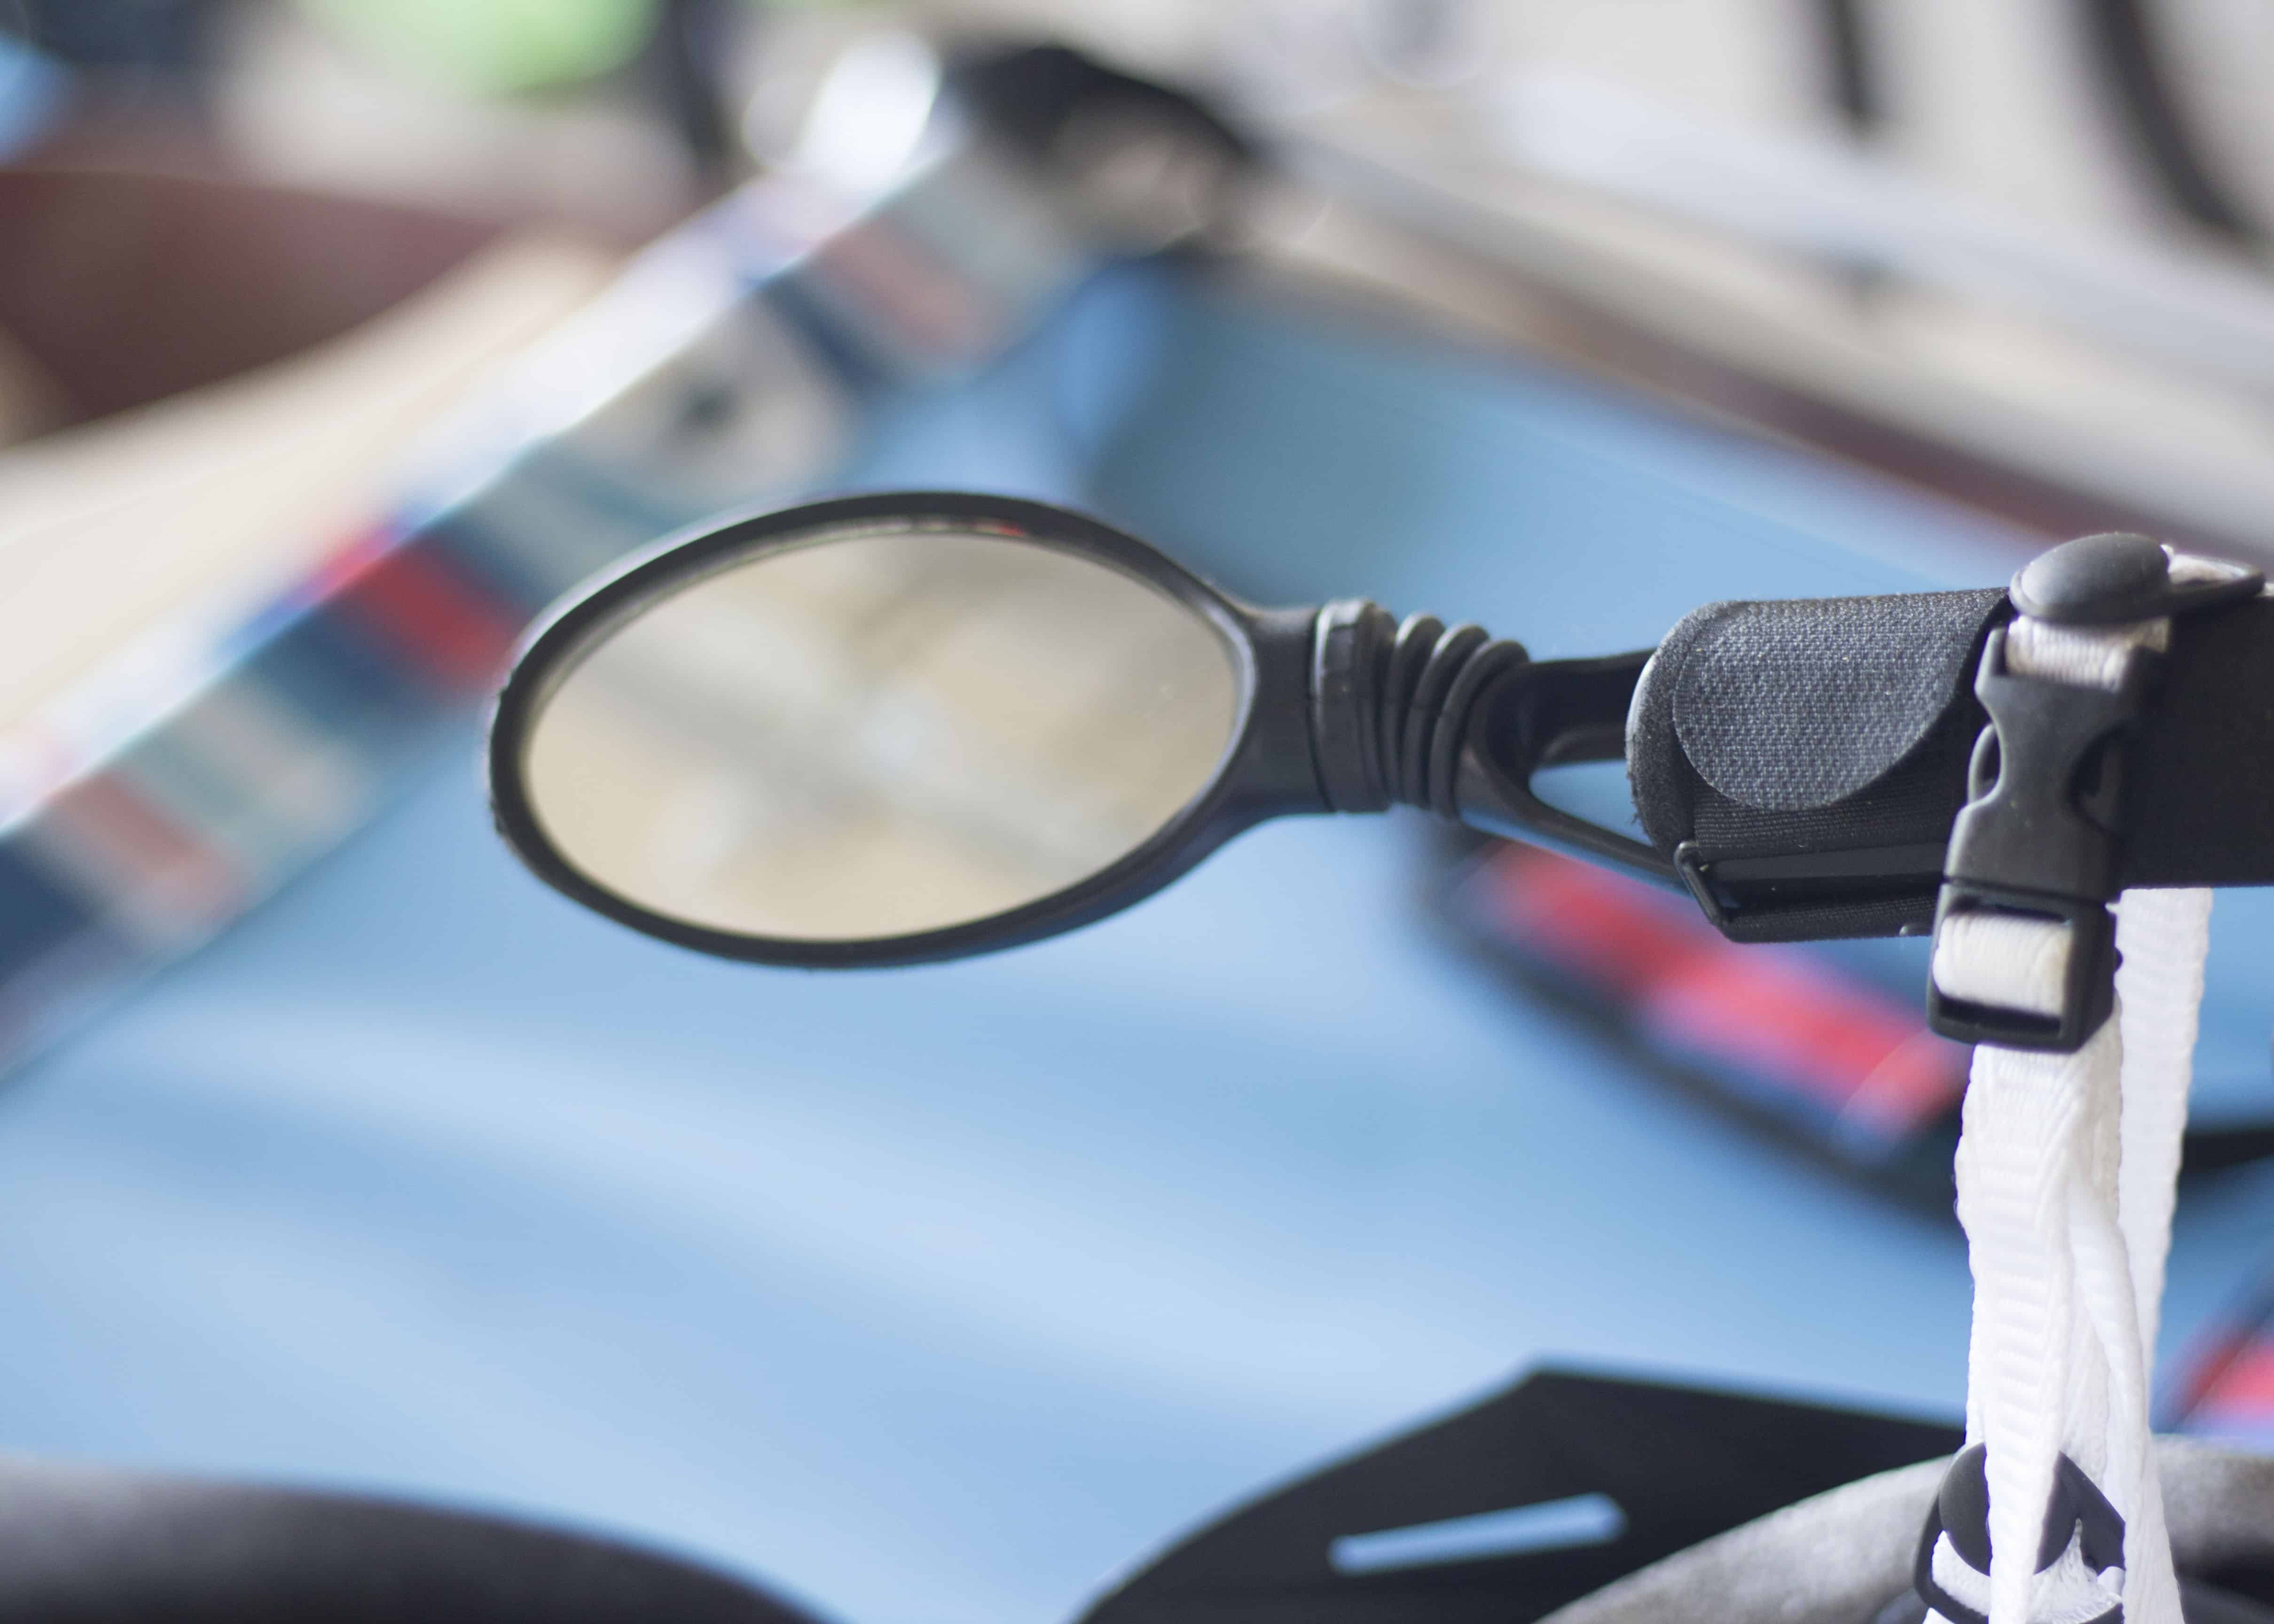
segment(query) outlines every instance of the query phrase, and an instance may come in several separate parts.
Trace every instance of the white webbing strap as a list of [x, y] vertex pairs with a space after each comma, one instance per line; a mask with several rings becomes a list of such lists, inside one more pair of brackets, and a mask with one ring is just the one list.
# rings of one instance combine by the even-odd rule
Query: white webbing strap
[[1943, 921], [1935, 941], [1932, 975], [1944, 995], [1968, 1002], [2053, 1019], [2060, 1013], [2073, 944], [2067, 926], [2016, 914], [1984, 910], [1951, 915]]
[[2127, 891], [2119, 905], [2117, 987], [2122, 1050], [2118, 1210], [2121, 1237], [2129, 1268], [2144, 1365], [2141, 1420], [2142, 1489], [2136, 1511], [2127, 1522], [2127, 1564], [2169, 1592], [2169, 1609], [2127, 1602], [2127, 1617], [2139, 1624], [2178, 1623], [2180, 1613], [2161, 1492], [2148, 1439], [2146, 1379], [2152, 1375], [2207, 957], [2212, 892], [2207, 889]]
[[[1992, 1570], [1985, 1583], [1943, 1545], [1937, 1549], [1934, 1574], [1952, 1597], [2001, 1624], [2085, 1624], [2121, 1601], [2125, 1624], [2182, 1624], [2149, 1432], [2149, 1389], [2208, 938], [2209, 891], [2127, 891], [2118, 905], [2117, 1012], [2073, 1056], [1977, 1045], [1957, 1151], [1958, 1204], [1975, 1282], [1967, 1418], [1968, 1442], [1986, 1445]], [[1931, 972], [1946, 996], [2045, 1015], [2058, 1011], [2069, 946], [2067, 927], [2053, 921], [1986, 912], [1945, 920]], [[2074, 1547], [2042, 1575], [2034, 1571], [2059, 1455], [2067, 1454], [2126, 1521], [2123, 1568], [2095, 1574]], [[2089, 646], [2160, 642], [2160, 629], [2060, 630], [2030, 652], [2048, 655], [2034, 675], [2102, 686], [2119, 667]]]

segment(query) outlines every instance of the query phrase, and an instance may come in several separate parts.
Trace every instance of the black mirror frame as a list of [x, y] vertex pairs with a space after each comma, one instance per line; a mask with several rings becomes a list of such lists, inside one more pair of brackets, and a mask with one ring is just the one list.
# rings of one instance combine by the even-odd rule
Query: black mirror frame
[[[682, 947], [739, 961], [817, 968], [907, 966], [1009, 948], [1077, 928], [1126, 908], [1170, 883], [1233, 836], [1274, 816], [1329, 809], [1313, 756], [1307, 700], [1315, 609], [1261, 611], [1236, 601], [1146, 544], [1091, 517], [1038, 501], [964, 492], [907, 492], [846, 497], [705, 523], [662, 540], [553, 605], [523, 635], [492, 711], [486, 756], [490, 799], [498, 833], [536, 876], [570, 898], [621, 924]], [[585, 877], [556, 850], [534, 812], [519, 768], [532, 725], [551, 692], [612, 628], [695, 578], [822, 530], [884, 520], [945, 522], [1038, 543], [1097, 560], [1158, 589], [1201, 614], [1223, 641], [1240, 688], [1233, 733], [1210, 784], [1135, 850], [1085, 880], [1016, 909], [962, 925], [886, 938], [811, 942], [729, 933], [651, 912]]]

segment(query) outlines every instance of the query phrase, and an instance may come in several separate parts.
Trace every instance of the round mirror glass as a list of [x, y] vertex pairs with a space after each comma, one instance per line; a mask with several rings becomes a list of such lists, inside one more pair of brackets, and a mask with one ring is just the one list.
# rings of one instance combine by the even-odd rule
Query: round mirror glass
[[542, 700], [527, 731], [520, 772], [530, 812], [561, 859], [594, 884], [666, 919], [739, 936], [821, 944], [905, 936], [972, 923], [1038, 901], [1111, 867], [1165, 826], [1214, 781], [1238, 726], [1242, 680], [1226, 637], [1201, 609], [1100, 558], [966, 523], [861, 523], [727, 557], [618, 617], [583, 649]]

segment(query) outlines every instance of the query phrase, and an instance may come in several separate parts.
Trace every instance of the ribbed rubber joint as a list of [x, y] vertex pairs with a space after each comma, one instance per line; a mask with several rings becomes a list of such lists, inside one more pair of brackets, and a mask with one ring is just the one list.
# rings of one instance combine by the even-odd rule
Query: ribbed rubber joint
[[1492, 676], [1527, 657], [1520, 644], [1495, 638], [1473, 624], [1449, 628], [1434, 617], [1415, 614], [1400, 622], [1368, 599], [1344, 599], [1322, 607], [1315, 625], [1311, 688], [1313, 741], [1321, 785], [1330, 805], [1339, 811], [1370, 812], [1402, 802], [1453, 817], [1460, 750], [1469, 712]]

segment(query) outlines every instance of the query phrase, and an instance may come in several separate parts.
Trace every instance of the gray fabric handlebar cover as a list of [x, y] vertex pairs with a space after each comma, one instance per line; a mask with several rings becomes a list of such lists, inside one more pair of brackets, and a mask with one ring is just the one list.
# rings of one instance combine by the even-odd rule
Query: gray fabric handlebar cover
[[[1986, 635], [2013, 613], [2002, 590], [1871, 598], [1709, 604], [1669, 632], [1638, 683], [1628, 723], [1628, 764], [1637, 813], [1651, 842], [1692, 876], [1815, 868], [1814, 877], [1788, 882], [1755, 878], [1743, 906], [1708, 909], [1734, 938], [1766, 940], [1893, 935], [1929, 927], [1940, 852], [1966, 793], [1967, 761], [1985, 718], [1971, 687]], [[2181, 619], [2127, 768], [2120, 873], [2126, 886], [2274, 883], [2274, 597], [2263, 596]]]

